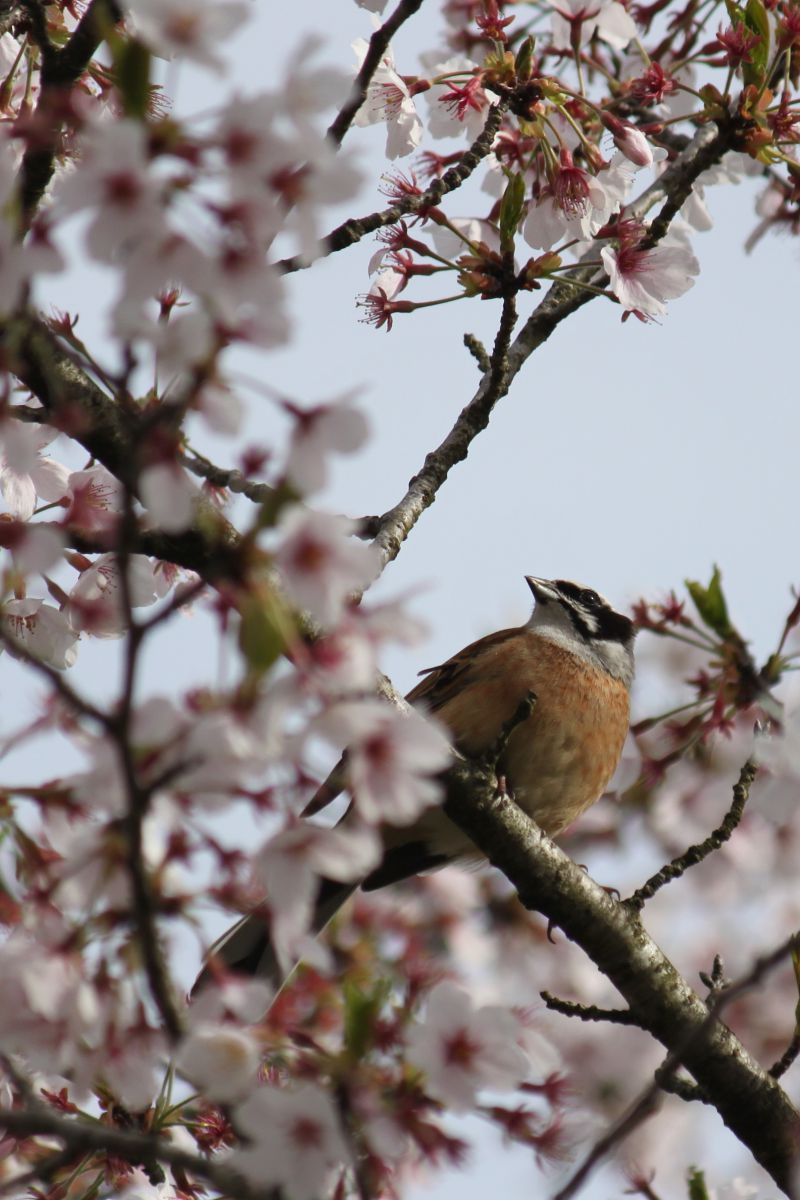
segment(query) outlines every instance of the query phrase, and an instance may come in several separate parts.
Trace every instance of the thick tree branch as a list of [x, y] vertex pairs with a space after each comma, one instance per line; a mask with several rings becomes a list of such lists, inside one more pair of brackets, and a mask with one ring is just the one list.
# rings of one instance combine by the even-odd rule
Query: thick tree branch
[[608, 895], [559, 849], [507, 796], [498, 796], [494, 774], [487, 766], [458, 763], [448, 775], [447, 815], [470, 837], [515, 886], [524, 905], [543, 914], [583, 950], [617, 989], [641, 1024], [687, 1068], [726, 1123], [781, 1188], [788, 1192], [792, 1171], [800, 1146], [800, 1117], [785, 1093], [720, 1020], [709, 1021], [709, 1009], [644, 930], [638, 916]]
[[392, 39], [402, 25], [420, 9], [423, 0], [400, 0], [398, 6], [385, 22], [373, 33], [363, 63], [354, 81], [351, 94], [328, 129], [328, 136], [336, 145], [340, 145], [356, 114], [366, 98], [369, 84], [381, 60]]
[[[138, 470], [137, 456], [133, 452], [139, 436], [140, 413], [114, 401], [78, 366], [41, 319], [29, 313], [23, 313], [8, 320], [0, 331], [0, 348], [6, 365], [41, 402], [48, 422], [66, 431], [126, 486], [135, 489]], [[138, 535], [135, 551], [156, 556], [194, 571], [209, 581], [223, 578], [239, 578], [244, 568], [239, 534], [210, 503], [205, 503], [193, 527], [179, 533], [143, 532]]]
[[[41, 58], [41, 89], [33, 119], [37, 129], [37, 136], [25, 151], [20, 174], [20, 190], [23, 224], [28, 225], [52, 177], [57, 146], [64, 125], [62, 96], [78, 79], [88, 65], [108, 30], [122, 18], [116, 0], [91, 0], [69, 41], [61, 50], [56, 50], [47, 39], [46, 29], [36, 38]], [[35, 10], [32, 2], [26, 7], [35, 21]]]

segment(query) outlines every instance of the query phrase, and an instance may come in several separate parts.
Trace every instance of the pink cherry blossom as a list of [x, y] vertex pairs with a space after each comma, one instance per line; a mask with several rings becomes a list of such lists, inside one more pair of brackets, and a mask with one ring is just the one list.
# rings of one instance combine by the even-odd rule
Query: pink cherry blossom
[[[106, 554], [98, 557], [90, 567], [83, 571], [70, 593], [67, 609], [70, 624], [75, 631], [86, 631], [97, 637], [114, 638], [122, 636], [126, 628], [118, 561], [114, 554]], [[165, 595], [169, 586], [161, 574], [156, 571], [153, 561], [141, 555], [131, 555], [128, 564], [128, 575], [131, 607], [147, 607]]]
[[[383, 122], [387, 124], [386, 154], [389, 159], [393, 160], [413, 152], [418, 146], [422, 138], [423, 127], [407, 84], [396, 70], [392, 51], [389, 47], [384, 53], [379, 64], [370, 81], [366, 98], [354, 120], [355, 125], [363, 126]], [[353, 43], [359, 69], [367, 53], [368, 45], [366, 39], [360, 38]]]
[[484, 125], [488, 108], [498, 102], [496, 96], [483, 88], [477, 70], [477, 63], [462, 54], [442, 60], [439, 54], [424, 54], [420, 57], [430, 77], [455, 76], [435, 85], [424, 94], [429, 110], [428, 132], [435, 138], [466, 136], [471, 141], [477, 137]]
[[159, 56], [183, 58], [218, 70], [222, 69], [224, 61], [217, 52], [218, 44], [236, 32], [249, 18], [249, 6], [238, 0], [140, 0], [125, 0], [137, 35]]
[[436, 723], [412, 709], [402, 712], [394, 706], [377, 700], [366, 700], [361, 702], [344, 701], [331, 707], [316, 723], [315, 731], [339, 748], [347, 747], [347, 779], [360, 815], [369, 822], [387, 821], [399, 825], [410, 823], [425, 809], [438, 801], [442, 790], [433, 777], [450, 764], [452, 752], [448, 739]]
[[111, 532], [116, 529], [122, 509], [123, 490], [119, 480], [100, 464], [69, 475], [68, 488], [71, 501], [65, 520], [71, 527], [91, 533]]
[[349, 396], [337, 401], [304, 410], [293, 406], [289, 410], [295, 421], [285, 468], [287, 477], [300, 494], [307, 494], [326, 486], [329, 472], [328, 460], [332, 453], [351, 454], [362, 447], [367, 438], [368, 426], [363, 412], [352, 404]]
[[340, 617], [350, 593], [368, 586], [379, 570], [379, 557], [376, 548], [354, 539], [355, 524], [342, 517], [293, 506], [283, 515], [279, 527], [281, 540], [274, 556], [291, 599], [307, 610], [326, 627], [334, 625]]
[[35, 512], [37, 496], [47, 503], [59, 502], [68, 490], [69, 469], [51, 458], [42, 456], [41, 451], [58, 436], [57, 431], [43, 425], [29, 424], [8, 417], [0, 423], [0, 490], [12, 515], [22, 520], [28, 520]]
[[[58, 670], [65, 670], [76, 662], [78, 633], [71, 627], [64, 613], [40, 599], [29, 598], [7, 600], [0, 609], [0, 617], [5, 633], [25, 650]], [[4, 646], [13, 653], [13, 647]]]
[[619, 249], [604, 247], [601, 252], [603, 263], [609, 276], [611, 289], [627, 312], [633, 312], [645, 319], [655, 319], [666, 315], [666, 301], [684, 294], [694, 283], [693, 277], [699, 273], [699, 263], [688, 247], [681, 244], [667, 245], [663, 243], [649, 250], [643, 250], [635, 246], [622, 245]]
[[525, 1080], [529, 1069], [528, 1060], [520, 1044], [522, 1033], [519, 1021], [509, 1009], [494, 1005], [475, 1008], [469, 994], [446, 980], [436, 985], [429, 995], [424, 1019], [410, 1030], [407, 1039], [409, 1060], [425, 1074], [428, 1091], [456, 1111], [467, 1111], [475, 1106], [478, 1093], [481, 1089], [511, 1090]]
[[251, 1141], [233, 1152], [230, 1163], [260, 1187], [279, 1185], [290, 1200], [311, 1200], [324, 1193], [333, 1168], [349, 1161], [349, 1155], [333, 1102], [329, 1095], [310, 1083], [291, 1088], [262, 1087], [235, 1108], [235, 1123]]

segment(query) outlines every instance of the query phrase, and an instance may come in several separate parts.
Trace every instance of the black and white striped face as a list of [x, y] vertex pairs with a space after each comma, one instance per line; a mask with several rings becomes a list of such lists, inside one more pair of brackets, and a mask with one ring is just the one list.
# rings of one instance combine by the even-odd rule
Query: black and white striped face
[[629, 685], [633, 676], [633, 661], [632, 646], [635, 631], [631, 620], [622, 614], [615, 612], [607, 600], [591, 588], [566, 580], [546, 580], [535, 577], [525, 577], [535, 597], [536, 605], [528, 627], [535, 632], [557, 642], [573, 652], [600, 663], [609, 673]]

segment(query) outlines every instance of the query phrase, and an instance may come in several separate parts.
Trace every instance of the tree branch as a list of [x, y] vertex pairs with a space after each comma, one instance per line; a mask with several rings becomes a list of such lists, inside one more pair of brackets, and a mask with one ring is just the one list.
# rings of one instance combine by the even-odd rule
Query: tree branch
[[[497, 342], [489, 371], [484, 373], [474, 397], [462, 410], [448, 434], [438, 447], [427, 455], [422, 468], [412, 479], [403, 498], [382, 516], [366, 523], [367, 535], [373, 534], [386, 562], [391, 561], [423, 512], [431, 505], [453, 466], [466, 458], [472, 441], [487, 425], [495, 402], [508, 392], [511, 383], [531, 355], [543, 344], [562, 321], [595, 298], [595, 294], [565, 279], [553, 284], [520, 331], [511, 346], [502, 352], [501, 383], [498, 387]], [[721, 131], [712, 124], [701, 129], [686, 149], [626, 211], [632, 215], [641, 217], [663, 198], [669, 199], [653, 226], [659, 238], [663, 237], [674, 214], [685, 201], [697, 177], [731, 148], [737, 136], [732, 128]], [[585, 267], [577, 276], [582, 282], [605, 281], [605, 276], [594, 267]], [[648, 243], [655, 244], [651, 230]]]
[[722, 822], [703, 842], [694, 844], [652, 876], [624, 902], [633, 911], [639, 912], [646, 902], [668, 883], [682, 876], [689, 868], [702, 862], [713, 852], [720, 848], [731, 836], [740, 823], [757, 769], [755, 762], [750, 758], [742, 768], [737, 782], [734, 787], [732, 803]]
[[[20, 172], [20, 191], [23, 225], [29, 223], [52, 177], [57, 146], [64, 125], [64, 106], [60, 102], [61, 93], [69, 89], [85, 70], [109, 29], [122, 18], [116, 0], [91, 0], [69, 41], [60, 51], [54, 49], [47, 38], [46, 29], [34, 38], [41, 54], [41, 89], [33, 119], [36, 123], [38, 135], [25, 151]], [[25, 6], [35, 22], [35, 9], [33, 3]]]
[[557, 1012], [568, 1017], [574, 1017], [584, 1021], [595, 1022], [605, 1022], [622, 1025], [635, 1026], [640, 1026], [638, 1019], [627, 1009], [606, 1009], [591, 1005], [586, 1005], [562, 999], [545, 990], [540, 992], [540, 996], [549, 1010]]
[[[645, 931], [637, 915], [608, 895], [557, 847], [507, 796], [498, 796], [495, 774], [483, 764], [458, 763], [449, 771], [446, 812], [515, 886], [525, 907], [541, 912], [583, 950], [619, 991], [638, 1022], [687, 1068], [731, 1130], [784, 1191], [788, 1189], [800, 1145], [800, 1119], [788, 1097], [721, 1021], [709, 1018], [708, 1008]], [[747, 984], [755, 984], [767, 968], [762, 961]], [[793, 939], [778, 950], [784, 956]]]
[[438, 205], [444, 196], [463, 184], [490, 151], [507, 106], [506, 101], [502, 100], [491, 108], [481, 133], [464, 153], [458, 163], [451, 167], [423, 193], [361, 218], [351, 218], [335, 229], [321, 241], [321, 250], [316, 259], [298, 256], [278, 261], [275, 266], [284, 273], [291, 273], [309, 266], [320, 258], [353, 245], [369, 234], [398, 221], [403, 217]]
[[153, 1167], [162, 1163], [205, 1179], [226, 1195], [236, 1197], [240, 1200], [274, 1200], [274, 1190], [269, 1188], [254, 1188], [235, 1171], [221, 1163], [182, 1150], [159, 1135], [118, 1130], [110, 1126], [86, 1120], [72, 1120], [55, 1115], [41, 1105], [34, 1108], [0, 1110], [0, 1129], [21, 1138], [40, 1136], [56, 1138], [75, 1153], [94, 1153], [118, 1157], [134, 1166]]
[[517, 315], [515, 298], [507, 295], [503, 301], [503, 310], [490, 361], [490, 369], [484, 375], [476, 395], [464, 409], [443, 442], [427, 456], [422, 468], [411, 480], [402, 500], [365, 529], [366, 536], [373, 535], [384, 565], [396, 558], [404, 541], [424, 511], [431, 505], [453, 466], [467, 457], [472, 441], [487, 426], [496, 403], [508, 390], [512, 372], [509, 363], [509, 346]]
[[402, 25], [420, 9], [423, 0], [400, 0], [398, 6], [386, 21], [372, 35], [365, 58], [359, 71], [355, 78], [350, 96], [339, 112], [327, 131], [329, 138], [339, 147], [356, 114], [366, 99], [369, 84], [381, 60], [392, 39]]

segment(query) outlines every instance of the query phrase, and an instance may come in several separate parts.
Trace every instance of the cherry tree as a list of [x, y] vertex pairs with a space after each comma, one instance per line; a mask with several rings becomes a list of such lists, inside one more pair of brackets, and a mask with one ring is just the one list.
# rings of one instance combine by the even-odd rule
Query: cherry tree
[[[620, 351], [633, 325], [666, 323], [702, 269], [696, 235], [710, 226], [706, 197], [716, 185], [751, 176], [759, 190], [749, 249], [775, 229], [798, 231], [800, 8], [790, 0], [529, 0], [364, 0], [352, 9], [352, 70], [337, 67], [318, 38], [299, 39], [281, 78], [232, 83], [225, 45], [254, 19], [244, 0], [11, 0], [0, 5], [0, 235], [2, 644], [7, 700], [22, 690], [35, 697], [33, 715], [7, 702], [3, 725], [0, 987], [0, 1191], [18, 1197], [285, 1197], [290, 1200], [408, 1195], [422, 1175], [463, 1170], [477, 1121], [492, 1130], [496, 1155], [521, 1154], [538, 1192], [568, 1200], [611, 1161], [617, 1194], [711, 1196], [797, 1191], [800, 1126], [791, 1067], [799, 1053], [798, 722], [791, 709], [800, 603], [790, 596], [763, 663], [730, 615], [720, 570], [634, 604], [640, 660], [656, 682], [642, 698], [612, 791], [556, 845], [518, 807], [496, 770], [504, 739], [479, 761], [455, 756], [440, 724], [406, 704], [382, 669], [389, 655], [416, 653], [426, 634], [410, 597], [374, 587], [421, 521], [441, 521], [441, 560], [454, 542], [446, 520], [426, 513], [509, 394], [534, 373], [537, 350], [588, 304], [615, 310]], [[291, 394], [271, 382], [273, 356], [290, 350], [303, 314], [291, 306], [291, 282], [360, 252], [370, 272], [356, 311], [374, 339], [409, 329], [424, 357], [432, 312], [456, 303], [479, 382], [437, 445], [416, 444], [419, 466], [404, 493], [380, 516], [337, 512], [324, 497], [332, 473], [373, 453], [367, 403], [334, 385], [324, 398]], [[380, 824], [405, 825], [437, 803], [494, 865], [477, 875], [451, 868], [367, 897], [356, 888], [380, 859]], [[213, 955], [193, 996], [188, 991], [219, 929], [256, 908], [290, 977], [283, 987], [226, 973]], [[344, 826], [300, 816], [344, 748], [354, 817]], [[156, 669], [192, 619], [202, 681], [184, 688]], [[321, 876], [352, 886], [356, 896], [320, 939], [313, 936], [312, 911]], [[213, 103], [186, 113], [171, 98], [187, 63], [216, 81]], [[86, 272], [103, 272], [95, 320], [53, 305]], [[423, 8], [438, 10], [438, 43], [402, 52]], [[372, 178], [358, 153], [371, 125], [386, 139], [384, 172]], [[493, 330], [486, 344], [469, 330], [475, 309]], [[80, 665], [90, 655], [104, 682], [99, 692]]]

